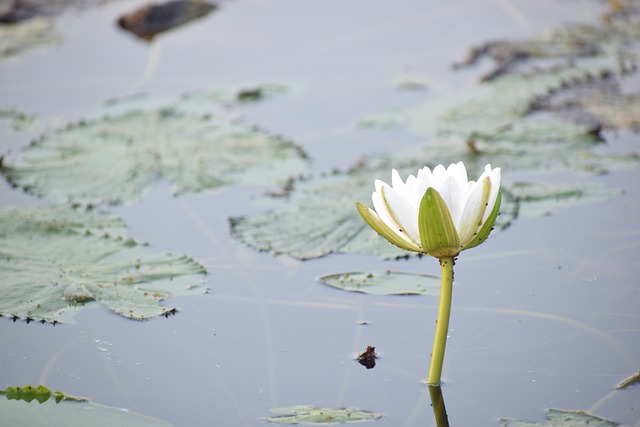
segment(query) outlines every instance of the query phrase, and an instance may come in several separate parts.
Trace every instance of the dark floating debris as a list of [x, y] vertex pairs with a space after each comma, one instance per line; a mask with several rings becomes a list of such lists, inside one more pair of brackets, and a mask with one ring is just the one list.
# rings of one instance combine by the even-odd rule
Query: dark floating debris
[[120, 17], [117, 22], [120, 27], [132, 32], [139, 37], [150, 42], [158, 34], [207, 15], [212, 11], [218, 8], [218, 5], [199, 0], [176, 0], [158, 4], [148, 4]]
[[363, 352], [356, 356], [356, 358], [360, 364], [364, 366], [368, 369], [374, 368], [376, 364], [376, 358], [378, 357], [375, 351], [375, 347], [370, 345], [369, 344]]

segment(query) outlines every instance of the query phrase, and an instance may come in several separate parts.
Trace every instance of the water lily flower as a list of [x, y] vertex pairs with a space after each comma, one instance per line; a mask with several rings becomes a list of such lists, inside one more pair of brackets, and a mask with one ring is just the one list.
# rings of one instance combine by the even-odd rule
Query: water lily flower
[[420, 169], [416, 176], [410, 175], [404, 183], [396, 170], [392, 170], [392, 185], [376, 179], [372, 199], [375, 210], [357, 201], [357, 209], [366, 222], [376, 231], [390, 242], [403, 249], [428, 254], [438, 258], [456, 257], [461, 251], [477, 246], [485, 241], [491, 231], [499, 212], [501, 197], [500, 187], [501, 179], [501, 170], [487, 165], [477, 181], [469, 181], [463, 161], [445, 168], [442, 164], [437, 166], [432, 170], [427, 167]]
[[392, 187], [380, 180], [376, 180], [372, 199], [375, 210], [357, 202], [357, 209], [365, 221], [376, 231], [390, 242], [403, 249], [428, 254], [438, 258], [442, 269], [440, 299], [429, 372], [427, 383], [435, 388], [440, 384], [451, 309], [455, 257], [462, 251], [476, 246], [485, 241], [491, 231], [499, 212], [501, 197], [500, 187], [502, 170], [487, 165], [477, 181], [469, 181], [464, 163], [459, 162], [446, 168], [440, 164], [432, 170], [427, 167], [420, 169], [416, 176], [410, 175], [404, 183], [396, 170], [392, 170]]

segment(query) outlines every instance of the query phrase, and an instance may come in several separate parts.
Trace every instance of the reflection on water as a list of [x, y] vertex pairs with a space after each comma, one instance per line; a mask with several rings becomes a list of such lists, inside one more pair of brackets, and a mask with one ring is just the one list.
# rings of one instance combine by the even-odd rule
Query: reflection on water
[[434, 413], [437, 427], [449, 427], [448, 417], [447, 414], [444, 399], [441, 388], [440, 386], [428, 386], [429, 392], [431, 398], [432, 406]]

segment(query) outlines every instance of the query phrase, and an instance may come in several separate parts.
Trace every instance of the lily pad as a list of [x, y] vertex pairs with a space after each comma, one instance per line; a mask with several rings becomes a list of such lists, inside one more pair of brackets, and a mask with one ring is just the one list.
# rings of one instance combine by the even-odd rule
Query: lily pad
[[207, 288], [194, 286], [203, 280], [204, 268], [188, 257], [157, 253], [125, 236], [123, 224], [119, 219], [103, 213], [66, 208], [9, 207], [0, 209], [0, 315], [54, 323], [73, 323], [73, 318], [86, 303], [97, 302], [124, 317], [140, 320], [155, 316], [173, 314], [176, 308], [160, 306], [161, 300], [175, 295], [198, 294], [205, 292]]
[[20, 131], [30, 127], [33, 123], [35, 119], [34, 116], [25, 113], [18, 110], [14, 108], [0, 108], [0, 129], [10, 129], [14, 131]]
[[564, 208], [582, 206], [614, 199], [622, 194], [623, 190], [607, 188], [596, 183], [591, 183], [585, 182], [577, 184], [541, 184], [526, 182], [517, 182], [508, 186], [507, 189], [509, 196], [525, 207], [521, 212], [526, 216], [545, 216]]
[[618, 13], [607, 15], [598, 24], [572, 23], [540, 34], [530, 39], [516, 40], [501, 40], [491, 41], [471, 49], [466, 59], [455, 67], [467, 66], [477, 63], [482, 57], [487, 56], [493, 59], [496, 63], [495, 68], [481, 78], [484, 82], [509, 74], [521, 71], [527, 63], [543, 60], [554, 63], [550, 60], [573, 62], [586, 57], [597, 56], [607, 49], [613, 49], [623, 51], [629, 49], [629, 40], [640, 40], [640, 21], [637, 10], [633, 7], [628, 7], [622, 1]]
[[320, 277], [319, 281], [329, 286], [351, 292], [358, 292], [376, 295], [409, 295], [414, 294], [434, 296], [439, 295], [440, 287], [440, 278], [436, 276], [388, 271], [382, 271], [369, 273], [361, 272], [354, 272], [333, 274]]
[[323, 408], [312, 406], [295, 406], [286, 408], [276, 408], [271, 410], [278, 416], [262, 418], [262, 421], [283, 424], [298, 424], [321, 425], [351, 423], [378, 419], [384, 416], [381, 414], [373, 413], [353, 408]]
[[[437, 130], [440, 135], [454, 135], [466, 140], [482, 135], [490, 135], [495, 139], [503, 132], [508, 131], [531, 112], [533, 103], [543, 97], [594, 78], [610, 75], [620, 75], [634, 67], [632, 57], [623, 55], [618, 52], [608, 52], [599, 56], [583, 59], [570, 66], [561, 67], [529, 74], [517, 75], [509, 75], [479, 86], [468, 95], [468, 99], [450, 109], [437, 119]], [[531, 140], [531, 136], [524, 134], [524, 141]], [[505, 135], [505, 139], [513, 139], [513, 136]], [[426, 121], [428, 126], [432, 121]]]
[[22, 400], [28, 403], [35, 400], [42, 404], [51, 398], [53, 398], [57, 404], [63, 400], [86, 401], [86, 399], [65, 395], [64, 393], [57, 391], [53, 392], [47, 388], [41, 385], [34, 387], [30, 385], [22, 387], [8, 387], [4, 390], [0, 390], [0, 395], [4, 394], [8, 400]]
[[142, 109], [73, 124], [57, 132], [46, 135], [26, 149], [14, 162], [7, 160], [1, 170], [13, 184], [31, 193], [57, 201], [90, 204], [110, 203], [118, 204], [138, 200], [158, 179], [164, 179], [174, 184], [176, 192], [199, 192], [237, 183], [264, 184], [283, 182], [289, 177], [300, 174], [306, 168], [306, 156], [296, 145], [256, 127], [209, 114], [182, 111], [177, 107], [162, 107], [148, 110]]
[[[57, 391], [53, 392], [43, 386], [33, 387], [27, 386], [25, 387], [9, 387], [0, 394], [5, 394], [6, 399], [0, 397], [0, 412], [2, 416], [3, 425], [12, 426], [37, 427], [58, 426], [78, 427], [82, 426], [109, 427], [118, 425], [134, 427], [171, 427], [169, 423], [126, 410], [100, 405], [81, 398], [75, 398]], [[36, 405], [32, 400], [36, 400], [40, 403]]]
[[60, 42], [61, 38], [56, 31], [51, 21], [47, 18], [39, 17], [22, 22], [0, 25], [0, 59], [10, 57], [38, 47], [50, 46]]
[[550, 422], [547, 424], [532, 423], [510, 419], [501, 419], [503, 427], [537, 427], [542, 426], [565, 427], [614, 427], [619, 425], [617, 423], [588, 414], [583, 411], [571, 411], [556, 409], [548, 409], [546, 418]]

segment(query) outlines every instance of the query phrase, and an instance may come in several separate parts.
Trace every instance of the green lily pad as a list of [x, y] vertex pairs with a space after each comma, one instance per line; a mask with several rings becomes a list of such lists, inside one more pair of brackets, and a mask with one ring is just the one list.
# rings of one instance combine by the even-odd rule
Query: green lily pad
[[[12, 426], [36, 427], [59, 426], [78, 427], [82, 426], [109, 427], [118, 425], [134, 427], [171, 427], [170, 423], [129, 411], [97, 404], [82, 398], [77, 398], [66, 395], [58, 391], [53, 392], [41, 385], [37, 387], [28, 386], [24, 387], [9, 387], [5, 390], [0, 390], [0, 395], [4, 394], [6, 399], [0, 398], [0, 409], [3, 425]], [[40, 404], [34, 404], [32, 400], [36, 400]]]
[[371, 272], [372, 273], [358, 272], [340, 273], [323, 276], [319, 278], [320, 282], [332, 287], [352, 292], [358, 292], [376, 295], [408, 295], [412, 294], [429, 295], [433, 296], [439, 295], [440, 287], [440, 278], [432, 275], [406, 273], [389, 271]]
[[312, 425], [325, 424], [337, 424], [358, 422], [383, 418], [382, 414], [373, 413], [353, 408], [323, 408], [312, 406], [296, 406], [287, 408], [276, 408], [271, 410], [279, 416], [262, 418], [262, 421], [283, 424], [308, 424]]
[[[607, 52], [603, 55], [583, 59], [570, 66], [561, 67], [529, 74], [508, 75], [494, 81], [480, 85], [468, 95], [467, 99], [447, 111], [438, 118], [437, 127], [439, 135], [456, 135], [466, 140], [478, 135], [489, 135], [494, 138], [504, 132], [508, 132], [518, 121], [528, 115], [531, 111], [532, 104], [540, 98], [565, 89], [573, 85], [584, 82], [597, 76], [620, 75], [633, 67], [632, 57], [623, 55], [618, 52]], [[415, 128], [420, 129], [416, 123]]]
[[557, 409], [548, 409], [546, 417], [550, 424], [544, 424], [532, 423], [510, 419], [503, 419], [499, 420], [503, 423], [503, 427], [537, 427], [542, 426], [565, 427], [614, 427], [619, 425], [612, 421], [607, 420], [588, 414], [583, 411], [570, 411]]
[[34, 116], [28, 114], [18, 110], [14, 108], [0, 108], [0, 129], [9, 129], [15, 131], [20, 131], [30, 127], [33, 123], [35, 119]]
[[564, 208], [577, 207], [605, 201], [613, 199], [623, 194], [623, 190], [607, 188], [600, 184], [586, 182], [571, 184], [542, 184], [526, 182], [517, 182], [507, 186], [507, 190], [512, 198], [518, 201], [523, 207], [521, 213], [526, 216], [545, 216]]
[[0, 25], [0, 59], [10, 57], [38, 47], [50, 46], [60, 42], [61, 38], [56, 32], [52, 23], [48, 18], [38, 17], [25, 21], [16, 23]]
[[496, 67], [482, 77], [483, 82], [509, 74], [522, 71], [528, 63], [543, 60], [555, 59], [570, 62], [597, 55], [607, 48], [623, 51], [629, 50], [629, 41], [640, 38], [638, 11], [631, 4], [621, 3], [616, 12], [603, 16], [602, 20], [596, 24], [572, 23], [542, 33], [529, 39], [489, 41], [480, 46], [472, 48], [464, 61], [456, 65], [456, 67], [466, 66], [477, 63], [482, 57], [487, 56], [493, 59], [496, 63]]
[[157, 253], [127, 237], [122, 222], [115, 217], [103, 213], [60, 207], [47, 208], [25, 207], [0, 208], [0, 315], [44, 322], [71, 323], [76, 313], [89, 302], [97, 302], [122, 316], [139, 320], [175, 312], [175, 308], [161, 306], [160, 302], [169, 296], [204, 293], [207, 288], [194, 286], [203, 280], [204, 268], [188, 257]]
[[27, 148], [16, 160], [6, 159], [2, 171], [11, 183], [29, 192], [55, 201], [88, 204], [110, 203], [119, 204], [138, 200], [158, 179], [164, 179], [174, 184], [176, 192], [199, 192], [233, 184], [274, 184], [300, 174], [305, 170], [307, 163], [305, 154], [293, 143], [256, 127], [228, 119], [222, 114], [198, 113], [185, 100], [180, 106], [163, 106], [149, 109], [141, 108], [76, 123], [54, 133], [47, 134]]
[[30, 385], [22, 387], [8, 387], [4, 390], [0, 390], [0, 395], [4, 394], [8, 400], [22, 400], [28, 403], [35, 400], [42, 404], [53, 397], [56, 403], [59, 403], [63, 400], [86, 401], [86, 399], [66, 395], [58, 391], [53, 392], [47, 388], [41, 385], [34, 387]]

